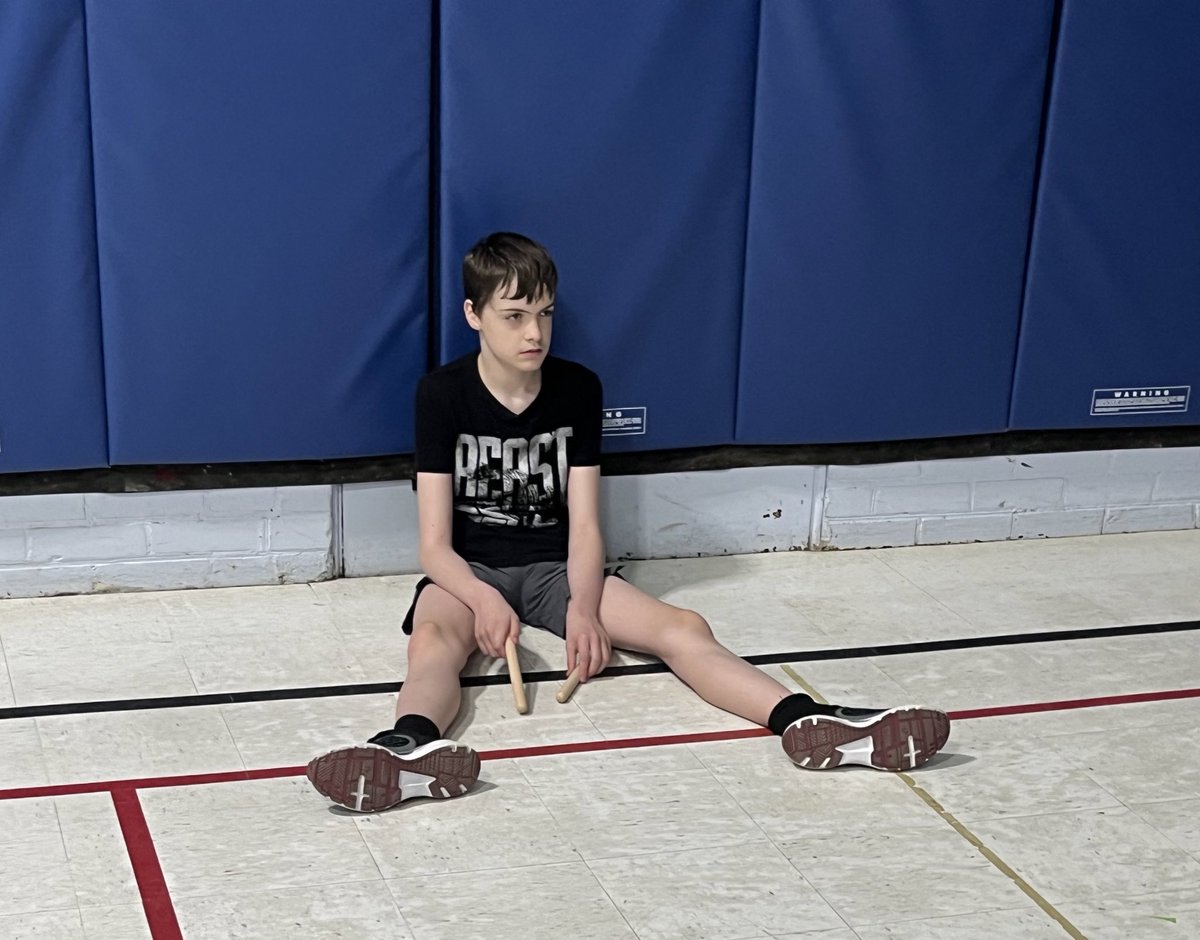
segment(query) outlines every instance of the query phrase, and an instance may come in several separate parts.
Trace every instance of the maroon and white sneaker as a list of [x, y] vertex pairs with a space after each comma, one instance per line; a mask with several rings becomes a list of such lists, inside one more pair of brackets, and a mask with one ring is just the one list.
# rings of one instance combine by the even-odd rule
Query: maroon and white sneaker
[[795, 721], [786, 728], [782, 737], [783, 748], [793, 762], [806, 769], [823, 770], [845, 765], [859, 765], [887, 771], [905, 771], [921, 766], [944, 746], [949, 736], [950, 720], [944, 712], [928, 708], [907, 706], [880, 710], [838, 707], [832, 715], [809, 715]]
[[307, 766], [307, 777], [317, 791], [339, 805], [358, 812], [376, 812], [390, 808], [409, 798], [426, 797], [436, 799], [452, 798], [467, 793], [478, 779], [480, 766], [478, 754], [471, 748], [446, 739], [437, 740], [418, 747], [412, 747], [412, 738], [385, 732], [372, 739], [398, 745], [394, 748], [378, 742], [339, 748], [314, 758]]

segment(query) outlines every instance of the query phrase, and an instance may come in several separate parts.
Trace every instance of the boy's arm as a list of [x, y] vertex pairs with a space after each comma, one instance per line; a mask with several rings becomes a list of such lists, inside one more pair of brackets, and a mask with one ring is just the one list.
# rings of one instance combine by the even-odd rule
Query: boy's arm
[[599, 517], [600, 466], [570, 467], [568, 488], [569, 534], [567, 572], [571, 597], [568, 605], [566, 618], [567, 668], [569, 672], [579, 665], [582, 681], [600, 672], [607, 664], [611, 654], [611, 644], [599, 620], [599, 607], [603, 584], [604, 549]]
[[419, 559], [422, 568], [429, 578], [472, 610], [475, 616], [475, 637], [480, 648], [490, 656], [503, 659], [505, 640], [510, 637], [516, 642], [521, 625], [515, 613], [496, 589], [478, 579], [467, 563], [452, 547], [452, 479], [450, 474], [417, 473], [417, 494], [419, 529]]

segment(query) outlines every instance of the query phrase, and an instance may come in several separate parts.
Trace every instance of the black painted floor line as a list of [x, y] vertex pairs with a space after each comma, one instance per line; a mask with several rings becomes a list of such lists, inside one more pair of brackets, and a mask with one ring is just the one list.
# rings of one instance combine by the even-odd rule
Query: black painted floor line
[[[1200, 621], [1174, 622], [1036, 632], [866, 646], [749, 655], [743, 657], [749, 664], [760, 665], [878, 657], [1040, 643], [1184, 632], [1200, 629]], [[343, 685], [243, 691], [132, 699], [0, 707], [0, 720], [109, 712], [220, 705], [397, 692], [402, 685], [401, 681]], [[600, 676], [607, 677], [667, 673], [669, 669], [661, 662], [609, 667]], [[463, 676], [460, 683], [464, 688], [508, 684], [508, 673]], [[565, 670], [523, 672], [525, 683], [560, 682], [565, 679]]]

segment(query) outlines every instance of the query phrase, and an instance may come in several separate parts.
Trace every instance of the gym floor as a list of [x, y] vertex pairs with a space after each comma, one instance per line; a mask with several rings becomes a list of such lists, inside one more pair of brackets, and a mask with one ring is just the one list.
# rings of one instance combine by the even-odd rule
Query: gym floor
[[553, 698], [564, 668], [561, 641], [530, 629], [521, 638], [532, 713], [517, 716], [501, 662], [472, 660], [463, 713], [451, 734], [482, 752], [481, 783], [461, 799], [410, 801], [384, 814], [359, 816], [332, 806], [308, 786], [302, 767], [315, 753], [360, 740], [390, 724], [394, 687], [406, 670], [399, 625], [417, 576], [343, 580], [323, 584], [0, 601], [0, 938], [455, 938], [824, 939], [1200, 937], [1200, 530], [1081, 538], [847, 552], [777, 554], [631, 563], [624, 574], [647, 590], [705, 614], [720, 639], [791, 686], [851, 705], [933, 704], [956, 719], [944, 753], [910, 775], [848, 769], [817, 774], [792, 766], [775, 738], [702, 702], [667, 673], [630, 667], [647, 660], [617, 655], [613, 675], [584, 685], [565, 706]]

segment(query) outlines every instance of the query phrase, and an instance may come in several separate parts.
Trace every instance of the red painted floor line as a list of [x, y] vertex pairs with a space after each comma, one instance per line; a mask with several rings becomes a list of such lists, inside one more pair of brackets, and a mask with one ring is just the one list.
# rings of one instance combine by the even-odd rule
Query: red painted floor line
[[123, 787], [110, 791], [140, 893], [147, 922], [153, 940], [182, 940], [182, 935], [152, 838], [136, 790]]
[[[0, 801], [26, 798], [62, 796], [87, 793], [186, 786], [297, 776], [304, 775], [305, 766], [283, 767], [186, 775], [167, 776], [0, 789]], [[481, 760], [492, 760], [644, 747], [732, 740], [767, 736], [771, 733], [764, 727], [734, 730], [577, 742], [498, 749], [480, 752]], [[1183, 699], [1200, 697], [1200, 688], [1137, 693], [1090, 698], [951, 711], [949, 715], [953, 721], [990, 717]]]
[[968, 720], [978, 718], [1118, 705], [1174, 700], [1200, 697], [1200, 688], [1126, 694], [1091, 698], [1007, 706], [1001, 706], [962, 710], [949, 713], [952, 720]]

